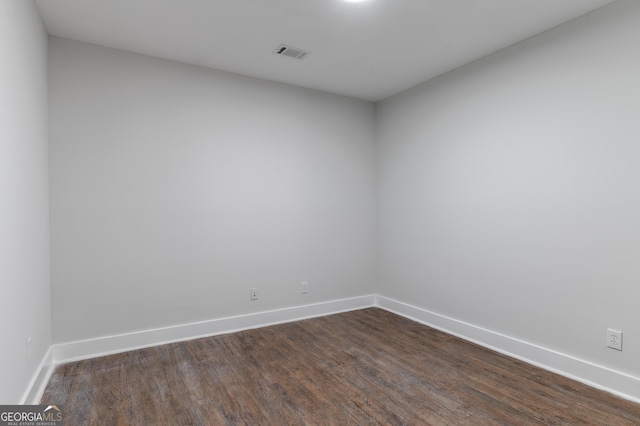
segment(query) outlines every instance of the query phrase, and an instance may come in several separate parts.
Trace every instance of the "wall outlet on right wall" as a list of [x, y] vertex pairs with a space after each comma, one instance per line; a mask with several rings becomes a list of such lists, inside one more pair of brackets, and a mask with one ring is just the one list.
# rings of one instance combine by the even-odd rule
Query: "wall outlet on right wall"
[[606, 343], [608, 347], [622, 352], [622, 332], [612, 329], [607, 329], [607, 341]]

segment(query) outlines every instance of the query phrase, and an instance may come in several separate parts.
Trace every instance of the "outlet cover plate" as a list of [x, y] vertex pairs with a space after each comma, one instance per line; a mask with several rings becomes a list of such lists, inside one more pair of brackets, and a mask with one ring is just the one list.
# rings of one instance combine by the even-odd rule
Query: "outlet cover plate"
[[607, 329], [607, 347], [620, 351], [622, 351], [622, 332], [612, 329]]

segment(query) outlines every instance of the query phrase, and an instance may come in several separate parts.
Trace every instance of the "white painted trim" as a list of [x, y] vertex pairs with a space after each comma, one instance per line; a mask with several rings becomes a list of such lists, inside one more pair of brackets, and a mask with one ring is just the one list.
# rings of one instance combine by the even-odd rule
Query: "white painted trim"
[[256, 328], [349, 311], [375, 306], [375, 295], [369, 295], [358, 297], [338, 300], [236, 316], [142, 331], [53, 345], [53, 358], [56, 364], [91, 358], [154, 346]]
[[628, 375], [609, 368], [480, 327], [379, 295], [370, 295], [217, 319], [200, 322], [53, 345], [47, 352], [22, 399], [22, 404], [38, 404], [56, 364], [91, 358], [164, 344], [229, 333], [366, 308], [375, 306], [495, 351], [630, 400], [640, 404], [640, 378]]
[[30, 382], [28, 387], [20, 402], [21, 405], [28, 404], [39, 404], [41, 398], [55, 367], [53, 359], [53, 345], [46, 352]]
[[640, 378], [636, 377], [562, 353], [489, 330], [414, 306], [382, 296], [376, 294], [376, 305], [383, 309], [474, 343], [495, 351], [605, 391], [635, 402], [640, 403]]

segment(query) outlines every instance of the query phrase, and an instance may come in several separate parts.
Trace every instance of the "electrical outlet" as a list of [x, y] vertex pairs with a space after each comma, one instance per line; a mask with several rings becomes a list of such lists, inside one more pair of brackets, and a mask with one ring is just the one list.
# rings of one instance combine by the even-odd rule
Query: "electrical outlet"
[[258, 292], [257, 288], [251, 288], [250, 291], [250, 299], [253, 300], [258, 300]]
[[303, 281], [302, 283], [301, 281], [301, 293], [303, 294], [307, 294], [309, 289], [308, 287], [309, 283], [307, 281]]
[[607, 329], [607, 347], [620, 351], [622, 351], [622, 333], [623, 332], [611, 329]]

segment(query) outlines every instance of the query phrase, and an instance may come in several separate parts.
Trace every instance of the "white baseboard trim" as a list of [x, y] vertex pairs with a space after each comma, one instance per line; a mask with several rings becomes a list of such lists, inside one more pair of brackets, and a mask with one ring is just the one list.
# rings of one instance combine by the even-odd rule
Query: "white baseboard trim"
[[364, 296], [268, 311], [211, 320], [194, 323], [110, 336], [53, 345], [53, 358], [56, 364], [86, 359], [159, 345], [245, 330], [349, 311], [375, 306], [375, 295]]
[[640, 403], [640, 378], [628, 375], [581, 359], [495, 332], [420, 308], [382, 296], [376, 294], [376, 306], [391, 312], [506, 355], [591, 386], [632, 401]]
[[22, 399], [21, 404], [38, 404], [54, 369], [58, 364], [176, 342], [256, 328], [361, 309], [375, 306], [498, 352], [635, 402], [640, 403], [640, 379], [584, 360], [489, 330], [380, 295], [368, 295], [358, 297], [223, 318], [200, 322], [53, 345], [49, 348]]
[[55, 367], [53, 359], [53, 345], [46, 352], [37, 369], [27, 389], [20, 402], [21, 405], [30, 404], [39, 404], [42, 396]]

